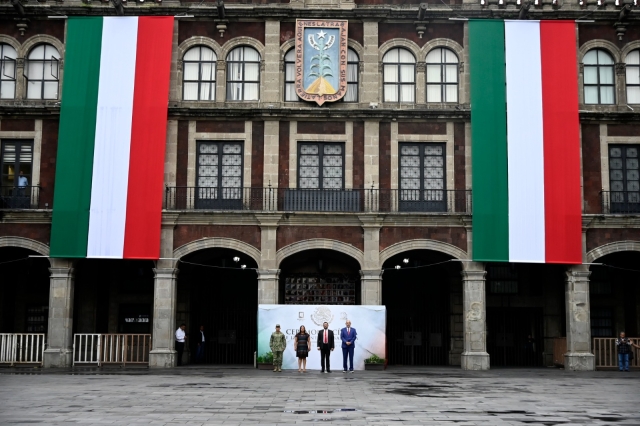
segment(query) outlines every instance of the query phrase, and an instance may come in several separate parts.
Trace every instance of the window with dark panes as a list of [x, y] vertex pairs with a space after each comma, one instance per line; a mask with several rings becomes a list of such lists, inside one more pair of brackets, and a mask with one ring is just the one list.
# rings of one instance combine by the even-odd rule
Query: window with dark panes
[[0, 99], [11, 99], [15, 98], [16, 82], [16, 69], [17, 51], [9, 44], [0, 43]]
[[639, 161], [638, 153], [640, 148], [640, 145], [609, 145], [609, 168], [610, 194], [611, 212], [636, 212], [640, 211], [640, 184]]
[[591, 337], [613, 337], [615, 336], [613, 328], [613, 310], [610, 308], [593, 308], [592, 306], [591, 311], [590, 319], [591, 323]]
[[298, 188], [303, 189], [344, 189], [344, 143], [299, 143], [298, 168]]
[[440, 211], [446, 208], [445, 173], [445, 143], [401, 143], [400, 148], [400, 185], [400, 209], [406, 211]]
[[615, 104], [615, 89], [614, 60], [606, 51], [599, 49], [595, 49], [586, 53], [583, 59], [584, 73], [584, 100], [585, 104]]
[[187, 51], [183, 58], [183, 100], [201, 100], [210, 101], [215, 100], [216, 80], [216, 62], [217, 58], [215, 52], [210, 48], [203, 46], [195, 46]]
[[489, 292], [495, 294], [518, 294], [519, 291], [517, 267], [511, 263], [506, 265], [488, 265], [487, 270], [487, 279], [489, 286]]
[[[4, 193], [4, 188], [15, 188], [27, 186], [32, 186], [32, 172], [33, 150], [33, 141], [2, 140], [1, 145], [0, 157], [1, 167], [1, 184]], [[19, 179], [21, 175], [23, 179]]]
[[627, 97], [627, 103], [632, 104], [640, 104], [640, 49], [636, 49], [629, 53], [626, 58], [626, 75]]
[[197, 172], [197, 197], [200, 207], [211, 207], [230, 208], [236, 205], [225, 201], [228, 200], [236, 200], [241, 202], [242, 198], [243, 158], [243, 142], [219, 142], [199, 141], [198, 145]]

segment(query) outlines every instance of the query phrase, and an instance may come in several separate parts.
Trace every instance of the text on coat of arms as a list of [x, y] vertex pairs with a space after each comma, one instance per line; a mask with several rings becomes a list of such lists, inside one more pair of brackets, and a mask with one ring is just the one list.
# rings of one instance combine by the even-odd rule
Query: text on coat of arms
[[338, 20], [325, 21], [313, 20], [296, 20], [295, 50], [296, 54], [295, 79], [295, 87], [297, 95], [303, 100], [314, 101], [320, 106], [325, 102], [334, 102], [343, 98], [347, 90], [347, 39], [348, 21]]

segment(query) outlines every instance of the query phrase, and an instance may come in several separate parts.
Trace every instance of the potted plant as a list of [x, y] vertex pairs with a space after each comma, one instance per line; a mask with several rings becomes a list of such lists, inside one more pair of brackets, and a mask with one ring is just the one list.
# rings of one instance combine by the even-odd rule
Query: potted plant
[[370, 357], [364, 360], [365, 366], [365, 370], [380, 370], [380, 371], [385, 369], [385, 359], [381, 358], [374, 354], [373, 353]]
[[258, 356], [256, 360], [258, 370], [269, 370], [273, 369], [273, 354], [272, 352], [268, 352], [264, 354], [259, 356]]

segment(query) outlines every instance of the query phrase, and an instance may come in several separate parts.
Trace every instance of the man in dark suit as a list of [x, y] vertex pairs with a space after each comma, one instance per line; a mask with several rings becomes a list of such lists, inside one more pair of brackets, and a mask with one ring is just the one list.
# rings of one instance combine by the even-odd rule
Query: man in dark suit
[[349, 367], [349, 372], [353, 374], [353, 359], [354, 353], [355, 341], [357, 337], [356, 329], [351, 327], [351, 322], [347, 319], [345, 328], [341, 329], [340, 337], [342, 342], [343, 360], [343, 373], [347, 373], [347, 358], [349, 358], [350, 363]]
[[324, 321], [323, 325], [323, 329], [318, 334], [317, 344], [317, 348], [321, 353], [321, 373], [325, 373], [325, 365], [326, 367], [326, 372], [331, 374], [330, 363], [330, 355], [334, 348], [334, 336], [333, 331], [328, 329], [328, 323]]

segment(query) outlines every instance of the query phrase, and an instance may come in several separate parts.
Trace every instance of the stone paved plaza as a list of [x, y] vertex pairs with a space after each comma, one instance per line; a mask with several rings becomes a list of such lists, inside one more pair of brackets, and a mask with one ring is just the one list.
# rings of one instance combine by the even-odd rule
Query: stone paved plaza
[[124, 370], [117, 369], [61, 371], [22, 369], [0, 369], [0, 425], [25, 424], [136, 425], [140, 424], [179, 425], [309, 424], [313, 422], [357, 425], [386, 424], [528, 425], [585, 424], [640, 425], [640, 372], [600, 372], [572, 373], [554, 369], [498, 369], [482, 372], [469, 372], [454, 368], [391, 368], [383, 372], [357, 372], [353, 374], [286, 371], [281, 374], [247, 368], [217, 367], [206, 368], [184, 367], [171, 370]]

